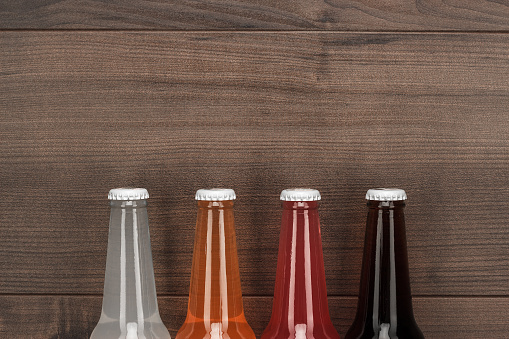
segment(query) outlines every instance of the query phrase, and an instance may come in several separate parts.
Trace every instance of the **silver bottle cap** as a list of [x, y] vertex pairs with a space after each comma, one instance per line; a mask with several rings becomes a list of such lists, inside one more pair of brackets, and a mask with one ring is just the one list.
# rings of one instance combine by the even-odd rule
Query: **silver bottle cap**
[[200, 189], [196, 192], [195, 199], [202, 201], [216, 201], [233, 200], [237, 198], [233, 189], [212, 188], [210, 189]]
[[366, 200], [385, 201], [397, 201], [406, 200], [407, 198], [406, 192], [404, 190], [395, 188], [378, 188], [374, 189], [369, 189], [366, 194]]
[[116, 188], [110, 190], [108, 196], [108, 200], [124, 200], [128, 201], [133, 200], [144, 200], [149, 198], [149, 192], [144, 188]]
[[280, 200], [285, 201], [316, 201], [321, 200], [321, 196], [319, 191], [314, 189], [304, 188], [294, 188], [290, 189], [286, 189], [282, 191], [280, 196]]

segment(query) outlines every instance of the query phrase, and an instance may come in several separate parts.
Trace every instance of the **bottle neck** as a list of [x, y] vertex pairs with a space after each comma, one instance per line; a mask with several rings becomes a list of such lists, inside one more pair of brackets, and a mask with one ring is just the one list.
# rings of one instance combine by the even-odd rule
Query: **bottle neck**
[[137, 209], [146, 208], [148, 203], [147, 204], [147, 200], [134, 200], [130, 201], [116, 200], [110, 200], [109, 204], [112, 209], [114, 208], [131, 209]]
[[209, 209], [213, 210], [226, 209], [233, 209], [234, 202], [230, 200], [226, 200], [228, 201], [197, 201], [197, 205], [199, 209]]
[[414, 324], [411, 297], [404, 216], [405, 201], [368, 201], [368, 212], [359, 298], [358, 310], [354, 327], [364, 323], [366, 332], [380, 334], [387, 328], [390, 334], [398, 330], [398, 325], [405, 322]]
[[144, 333], [147, 318], [157, 319], [158, 313], [151, 251], [146, 200], [135, 200], [131, 201], [110, 201], [111, 208], [106, 269], [103, 302], [103, 316], [107, 319], [118, 319], [123, 336], [127, 335], [127, 328], [129, 324], [136, 324], [138, 333]]
[[[410, 299], [411, 296], [409, 276], [405, 223], [404, 216], [405, 201], [368, 201], [368, 218], [366, 236], [370, 236], [369, 240], [372, 247], [369, 254], [374, 262], [370, 269], [374, 273], [373, 288], [373, 293], [378, 294], [381, 300], [387, 300], [386, 296], [394, 302], [392, 297], [397, 296], [401, 299], [406, 298]], [[393, 309], [395, 305], [380, 303], [380, 309]]]
[[333, 328], [328, 311], [325, 277], [318, 210], [319, 201], [302, 201], [296, 202], [284, 201], [279, 246], [278, 260], [272, 314], [270, 323], [262, 338], [278, 338], [279, 334], [288, 331], [297, 338], [301, 337], [336, 338], [337, 334]]
[[223, 332], [228, 325], [228, 319], [243, 316], [242, 295], [240, 285], [240, 281], [235, 234], [233, 211], [233, 201], [198, 201], [198, 208], [192, 271], [188, 313], [188, 318], [197, 319], [204, 322], [206, 330], [210, 332], [216, 323], [221, 323]]
[[283, 201], [282, 204], [284, 210], [294, 210], [298, 211], [311, 210], [311, 209], [316, 210], [318, 209], [319, 203], [318, 201]]

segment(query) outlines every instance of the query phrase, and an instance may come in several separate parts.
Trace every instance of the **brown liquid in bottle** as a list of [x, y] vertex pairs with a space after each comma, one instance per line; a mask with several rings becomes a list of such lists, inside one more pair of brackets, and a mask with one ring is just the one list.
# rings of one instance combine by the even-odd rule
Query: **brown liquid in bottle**
[[241, 339], [256, 339], [244, 316], [235, 235], [233, 212], [233, 201], [227, 201], [198, 201], [198, 210], [190, 290], [187, 317], [184, 323], [177, 334], [176, 339], [201, 339], [205, 338], [218, 339], [222, 338]]
[[405, 201], [383, 201], [369, 200], [368, 205], [369, 210], [367, 220], [363, 263], [357, 312], [354, 322], [347, 333], [344, 339], [420, 339], [424, 338], [414, 319], [412, 305], [409, 275], [404, 217]]

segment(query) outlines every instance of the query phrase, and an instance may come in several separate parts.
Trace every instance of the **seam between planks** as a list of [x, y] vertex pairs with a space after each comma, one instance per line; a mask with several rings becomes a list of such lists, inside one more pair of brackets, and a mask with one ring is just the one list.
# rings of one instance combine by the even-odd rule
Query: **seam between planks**
[[267, 30], [259, 29], [255, 30], [221, 29], [216, 30], [212, 29], [200, 30], [186, 30], [164, 29], [83, 29], [48, 29], [16, 28], [14, 29], [0, 29], [0, 32], [73, 32], [83, 33], [104, 32], [149, 33], [181, 33], [185, 34], [208, 33], [258, 33], [279, 34], [284, 33], [303, 34], [301, 33], [316, 34], [330, 33], [341, 34], [403, 34], [421, 34], [425, 35], [436, 34], [483, 34], [504, 35], [509, 34], [509, 30], [435, 30], [424, 30], [420, 31], [406, 30]]

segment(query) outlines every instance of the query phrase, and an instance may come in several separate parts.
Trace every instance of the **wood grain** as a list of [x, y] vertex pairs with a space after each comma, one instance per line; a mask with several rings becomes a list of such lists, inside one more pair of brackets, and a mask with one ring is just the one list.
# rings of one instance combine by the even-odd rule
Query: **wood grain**
[[319, 30], [374, 31], [477, 31], [482, 30], [507, 32], [509, 28], [509, 6], [505, 1], [473, 0], [458, 0], [448, 1], [426, 0], [419, 1], [401, 0], [372, 1], [364, 0], [336, 0], [320, 1], [298, 0], [283, 0], [277, 1], [263, 0], [235, 1], [231, 0], [197, 1], [184, 0], [178, 1], [74, 1], [68, 0], [16, 1], [2, 0], [0, 4], [0, 29], [136, 29], [193, 30]]
[[15, 294], [98, 294], [102, 292], [107, 238], [108, 210], [106, 195], [109, 188], [129, 185], [146, 187], [151, 194], [149, 214], [158, 291], [164, 295], [187, 295], [194, 233], [195, 205], [193, 196], [196, 189], [209, 186], [228, 186], [237, 190], [236, 222], [243, 291], [248, 296], [271, 296], [276, 265], [280, 210], [277, 194], [285, 187], [308, 186], [320, 189], [324, 198], [321, 213], [328, 292], [335, 297], [357, 294], [366, 214], [364, 196], [368, 187], [395, 186], [408, 190], [407, 227], [412, 285], [415, 295], [507, 296], [509, 292], [509, 245], [508, 240], [509, 164], [509, 75], [508, 34], [399, 34], [163, 32], [2, 32], [0, 54], [0, 180], [4, 197], [0, 202], [0, 292]]
[[[69, 339], [88, 338], [98, 321], [101, 311], [101, 296], [0, 296], [0, 302], [3, 306], [0, 310], [0, 335], [10, 338], [59, 339]], [[509, 298], [414, 298], [414, 309], [416, 320], [426, 338], [440, 339], [463, 338], [506, 338], [509, 317], [506, 311], [509, 307]], [[268, 297], [248, 297], [243, 299], [246, 318], [259, 338], [270, 320], [272, 298]], [[159, 306], [161, 317], [173, 338], [185, 319], [187, 308], [187, 297], [159, 297]], [[335, 297], [329, 299], [329, 307], [331, 318], [340, 335], [344, 336], [354, 318], [356, 307], [356, 297]]]

